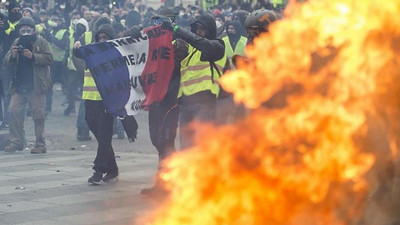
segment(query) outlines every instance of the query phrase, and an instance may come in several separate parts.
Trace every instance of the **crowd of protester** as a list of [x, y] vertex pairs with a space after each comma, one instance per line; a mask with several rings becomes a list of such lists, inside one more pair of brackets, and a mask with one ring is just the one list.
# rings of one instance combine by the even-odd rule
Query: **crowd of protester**
[[[96, 42], [101, 42], [120, 37], [139, 35], [143, 28], [157, 24], [162, 24], [163, 29], [174, 31], [175, 65], [167, 93], [162, 102], [150, 106], [149, 111], [150, 138], [159, 155], [160, 161], [167, 157], [176, 150], [174, 144], [179, 120], [181, 148], [188, 148], [192, 146], [198, 128], [190, 126], [196, 120], [221, 124], [234, 121], [244, 113], [243, 107], [236, 105], [229, 94], [224, 92], [218, 85], [218, 79], [227, 69], [234, 69], [234, 55], [245, 56], [245, 48], [259, 33], [268, 31], [268, 25], [281, 16], [282, 6], [271, 4], [268, 0], [253, 2], [227, 2], [204, 9], [204, 5], [200, 6], [196, 5], [154, 8], [145, 6], [139, 1], [117, 1], [108, 2], [86, 1], [57, 1], [53, 8], [49, 8], [49, 1], [12, 1], [0, 4], [0, 54], [2, 61], [0, 73], [1, 91], [0, 129], [10, 129], [10, 145], [5, 148], [6, 153], [23, 149], [25, 142], [23, 123], [26, 116], [30, 116], [34, 119], [36, 142], [30, 153], [46, 153], [47, 149], [43, 135], [45, 116], [51, 113], [53, 104], [65, 104], [64, 116], [68, 116], [72, 113], [76, 113], [77, 141], [91, 141], [90, 130], [98, 143], [97, 155], [94, 164], [95, 174], [88, 179], [90, 183], [99, 184], [104, 181], [114, 181], [119, 174], [111, 142], [114, 135], [122, 139], [125, 133], [130, 141], [135, 141], [138, 127], [134, 118], [127, 117], [123, 120], [116, 119], [106, 112], [95, 83], [77, 51], [81, 46]], [[65, 97], [65, 102], [52, 102], [54, 85], [58, 83]], [[143, 190], [143, 195], [161, 191], [157, 182], [155, 187]], [[193, 65], [204, 69], [191, 71]], [[202, 80], [202, 84], [195, 84], [195, 80]], [[78, 101], [79, 109], [74, 108]]]

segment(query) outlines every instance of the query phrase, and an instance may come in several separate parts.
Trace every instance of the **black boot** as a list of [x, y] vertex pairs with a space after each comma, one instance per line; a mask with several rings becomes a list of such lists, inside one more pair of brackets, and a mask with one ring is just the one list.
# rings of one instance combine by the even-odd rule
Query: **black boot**
[[69, 116], [70, 113], [74, 113], [75, 111], [75, 107], [70, 105], [64, 110], [64, 115], [67, 116]]
[[89, 132], [89, 130], [85, 128], [81, 128], [83, 127], [79, 128], [78, 129], [77, 136], [76, 136], [78, 141], [90, 141], [91, 139]]

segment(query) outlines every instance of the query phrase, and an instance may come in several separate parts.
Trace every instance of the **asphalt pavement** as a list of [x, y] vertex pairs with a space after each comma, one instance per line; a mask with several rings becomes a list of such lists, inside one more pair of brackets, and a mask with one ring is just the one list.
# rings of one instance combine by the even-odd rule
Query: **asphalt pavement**
[[[81, 225], [129, 225], [135, 224], [135, 219], [146, 210], [151, 209], [152, 205], [157, 203], [158, 199], [145, 197], [139, 193], [142, 188], [151, 186], [153, 182], [153, 177], [156, 172], [158, 159], [156, 152], [150, 141], [148, 129], [147, 112], [142, 112], [136, 117], [139, 125], [138, 140], [130, 144], [127, 139], [113, 139], [113, 144], [120, 173], [119, 180], [114, 183], [106, 183], [102, 185], [89, 185], [86, 180], [93, 174], [92, 166], [96, 152], [97, 144], [94, 138], [90, 141], [80, 142], [76, 140], [76, 117], [77, 113], [73, 113], [69, 116], [64, 116], [63, 112], [66, 107], [61, 105], [65, 99], [60, 90], [54, 89], [53, 111], [47, 116], [45, 127], [45, 135], [47, 146], [47, 154], [31, 154], [29, 148], [34, 146], [33, 122], [31, 118], [26, 118], [24, 126], [26, 131], [27, 146], [25, 150], [14, 153], [6, 153], [0, 150], [0, 225], [64, 225], [68, 224]], [[78, 102], [76, 102], [76, 112], [78, 108]], [[8, 131], [0, 131], [4, 135]]]

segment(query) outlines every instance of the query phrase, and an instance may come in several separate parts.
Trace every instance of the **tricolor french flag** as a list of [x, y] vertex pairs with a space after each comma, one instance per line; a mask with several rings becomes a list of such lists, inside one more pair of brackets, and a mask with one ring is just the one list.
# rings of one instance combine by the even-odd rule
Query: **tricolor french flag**
[[137, 38], [128, 37], [115, 39], [105, 42], [89, 44], [80, 48], [81, 53], [84, 57], [86, 62], [86, 67], [90, 70], [105, 105], [107, 112], [115, 116], [122, 117], [129, 115], [136, 115], [140, 109], [145, 109], [154, 102], [160, 102], [164, 97], [167, 91], [174, 65], [174, 50], [172, 44], [172, 31], [161, 29], [161, 25], [148, 28], [141, 32], [141, 37]]

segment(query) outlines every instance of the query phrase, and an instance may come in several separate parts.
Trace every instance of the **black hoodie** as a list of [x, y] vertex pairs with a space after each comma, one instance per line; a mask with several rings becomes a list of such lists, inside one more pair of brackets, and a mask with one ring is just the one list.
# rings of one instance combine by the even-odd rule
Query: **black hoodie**
[[[211, 16], [207, 15], [200, 15], [191, 26], [191, 32], [182, 28], [176, 29], [176, 37], [181, 38], [187, 42], [195, 48], [201, 52], [201, 61], [209, 61], [214, 62], [219, 60], [224, 57], [225, 52], [225, 48], [224, 43], [221, 39], [216, 39], [216, 25], [214, 20]], [[204, 38], [195, 34], [197, 29], [199, 25], [204, 27], [206, 30], [206, 37]]]
[[[241, 30], [241, 24], [237, 21], [231, 21], [226, 24], [226, 33], [228, 37], [233, 50], [236, 48], [236, 45], [239, 40], [241, 36], [240, 32]], [[236, 33], [234, 34], [230, 34], [228, 31], [228, 27], [231, 25], [233, 25], [235, 29]]]

